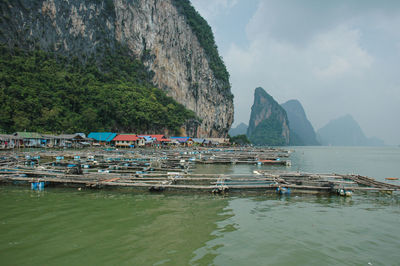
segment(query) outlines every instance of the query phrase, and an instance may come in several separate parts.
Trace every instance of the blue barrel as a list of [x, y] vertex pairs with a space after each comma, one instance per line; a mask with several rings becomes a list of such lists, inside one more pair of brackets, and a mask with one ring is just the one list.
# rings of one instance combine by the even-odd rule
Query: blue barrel
[[39, 190], [39, 191], [43, 190], [45, 186], [45, 182], [32, 182], [31, 185], [31, 189], [34, 190]]

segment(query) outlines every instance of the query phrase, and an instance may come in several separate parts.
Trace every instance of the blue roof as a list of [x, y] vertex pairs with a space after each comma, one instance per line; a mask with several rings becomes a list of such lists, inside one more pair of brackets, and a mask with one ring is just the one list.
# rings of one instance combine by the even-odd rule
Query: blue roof
[[108, 132], [91, 132], [90, 134], [89, 132], [88, 138], [91, 138], [96, 140], [97, 141], [105, 142], [109, 142], [113, 140], [117, 135], [116, 133]]
[[154, 140], [151, 136], [145, 135], [139, 135], [139, 137], [143, 137], [145, 140], [146, 141], [153, 141]]

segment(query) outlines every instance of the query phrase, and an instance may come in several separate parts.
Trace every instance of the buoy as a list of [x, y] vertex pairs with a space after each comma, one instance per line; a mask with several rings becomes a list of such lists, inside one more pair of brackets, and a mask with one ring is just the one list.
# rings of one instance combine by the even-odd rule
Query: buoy
[[343, 196], [349, 197], [353, 195], [351, 194], [354, 193], [350, 190], [346, 190], [342, 188], [343, 189], [338, 189], [337, 191], [338, 195]]
[[276, 190], [277, 193], [281, 195], [290, 195], [291, 191], [290, 188], [282, 187], [279, 186]]

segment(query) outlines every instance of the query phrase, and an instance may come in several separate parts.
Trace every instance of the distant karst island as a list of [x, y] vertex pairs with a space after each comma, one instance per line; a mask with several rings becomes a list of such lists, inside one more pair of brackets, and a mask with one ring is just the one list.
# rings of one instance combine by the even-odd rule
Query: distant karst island
[[308, 119], [303, 107], [299, 100], [290, 100], [280, 105], [263, 88], [257, 87], [254, 93], [254, 102], [251, 108], [251, 114], [249, 122], [249, 126], [242, 122], [236, 127], [230, 129], [229, 134], [232, 137], [244, 135], [255, 145], [261, 145], [284, 146], [288, 145], [295, 146], [314, 146], [318, 145], [331, 146], [383, 146], [385, 142], [375, 137], [367, 138], [358, 124], [350, 114], [331, 121], [325, 126], [320, 129], [316, 133], [311, 123]]

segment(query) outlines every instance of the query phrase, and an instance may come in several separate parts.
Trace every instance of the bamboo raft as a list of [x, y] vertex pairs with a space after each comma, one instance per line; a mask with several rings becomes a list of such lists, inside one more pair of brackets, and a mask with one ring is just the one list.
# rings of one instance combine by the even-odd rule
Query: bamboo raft
[[203, 174], [190, 174], [182, 172], [156, 173], [113, 173], [105, 172], [74, 174], [67, 174], [60, 171], [54, 171], [22, 169], [4, 169], [0, 173], [0, 182], [12, 184], [27, 184], [44, 182], [48, 186], [63, 186], [85, 188], [128, 187], [134, 189], [153, 191], [174, 191], [224, 193], [231, 192], [250, 193], [254, 192], [259, 193], [274, 193], [281, 188], [290, 189], [292, 193], [335, 193], [341, 188], [353, 191], [376, 191], [391, 192], [400, 190], [400, 186], [377, 181], [371, 178], [354, 175], [292, 173], [269, 174], [267, 173], [252, 175], [225, 175]]
[[203, 164], [211, 160], [215, 163], [223, 163], [234, 160], [238, 162], [255, 163], [261, 160], [280, 161], [276, 158], [287, 158], [288, 154], [281, 150], [259, 150], [255, 149], [241, 150], [214, 149], [194, 150], [165, 150], [119, 151], [115, 150], [106, 152], [97, 150], [88, 152], [67, 151], [9, 154], [0, 158], [0, 183], [7, 184], [29, 185], [33, 187], [38, 184], [50, 186], [64, 186], [81, 188], [105, 188], [122, 187], [140, 190], [155, 191], [178, 191], [183, 192], [238, 193], [283, 193], [289, 191], [293, 193], [335, 193], [341, 189], [349, 191], [376, 191], [391, 192], [400, 190], [399, 185], [380, 182], [371, 178], [357, 175], [319, 174], [289, 172], [267, 171], [259, 170], [251, 174], [234, 175], [216, 174], [194, 174], [190, 171], [195, 168], [198, 163]]

